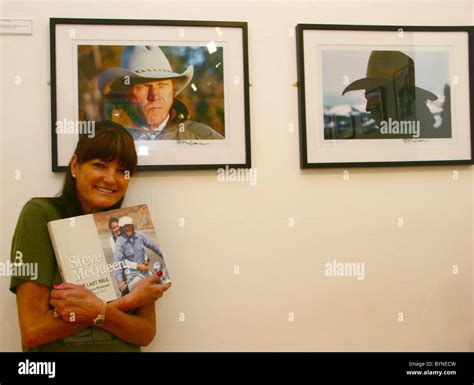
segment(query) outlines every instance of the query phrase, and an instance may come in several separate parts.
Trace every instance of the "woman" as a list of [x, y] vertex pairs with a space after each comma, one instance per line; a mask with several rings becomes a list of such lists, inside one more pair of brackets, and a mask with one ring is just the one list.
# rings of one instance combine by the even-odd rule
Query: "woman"
[[111, 236], [109, 239], [109, 245], [113, 253], [115, 250], [115, 245], [118, 238], [121, 234], [121, 230], [119, 224], [119, 219], [115, 217], [110, 217], [109, 220], [108, 225], [111, 232]]
[[12, 261], [21, 254], [23, 263], [37, 263], [38, 273], [35, 280], [27, 276], [12, 276], [10, 288], [17, 296], [17, 303], [23, 347], [25, 351], [140, 351], [140, 347], [149, 344], [153, 339], [156, 331], [155, 302], [170, 285], [154, 285], [160, 278], [156, 276], [144, 279], [134, 287], [133, 292], [107, 304], [82, 285], [62, 283], [46, 225], [48, 221], [120, 208], [129, 182], [129, 177], [136, 170], [137, 158], [133, 139], [122, 126], [111, 122], [98, 122], [95, 126], [96, 130], [94, 138], [81, 137], [69, 165], [61, 196], [54, 198], [35, 198], [26, 203], [22, 211], [12, 241]]

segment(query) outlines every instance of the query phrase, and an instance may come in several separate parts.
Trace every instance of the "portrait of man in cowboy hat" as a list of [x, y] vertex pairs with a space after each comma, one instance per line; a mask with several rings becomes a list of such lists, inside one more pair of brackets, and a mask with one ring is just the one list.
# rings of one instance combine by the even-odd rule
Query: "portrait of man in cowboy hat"
[[[435, 118], [427, 106], [427, 102], [437, 100], [438, 96], [428, 90], [415, 86], [415, 64], [413, 59], [405, 53], [398, 51], [373, 50], [370, 55], [367, 66], [366, 76], [351, 83], [343, 90], [342, 95], [354, 90], [364, 90], [367, 101], [366, 111], [371, 112], [377, 127], [381, 128], [380, 134], [395, 138], [404, 137], [427, 138], [450, 137], [450, 129], [448, 133], [445, 129], [439, 131], [435, 125]], [[396, 122], [398, 129], [383, 131], [383, 127]], [[408, 130], [413, 124], [413, 130]], [[402, 130], [403, 126], [407, 129]]]
[[[101, 53], [99, 59], [106, 61], [110, 51], [116, 56], [120, 48], [120, 66], [114, 66], [102, 65], [96, 76], [95, 83], [102, 99], [101, 104], [101, 118], [109, 119], [124, 126], [136, 140], [215, 140], [224, 139], [224, 132], [223, 119], [212, 111], [211, 103], [199, 99], [200, 94], [206, 96], [205, 87], [201, 87], [200, 92], [190, 97], [190, 91], [186, 90], [192, 84], [192, 90], [198, 90], [199, 78], [192, 81], [195, 72], [193, 64], [189, 64], [180, 72], [174, 70], [164, 50], [169, 47], [149, 46], [137, 46], [107, 47], [98, 46]], [[202, 122], [190, 118], [193, 113], [197, 115], [206, 116], [212, 121]], [[207, 84], [219, 84], [215, 81], [208, 81]], [[212, 123], [216, 123], [217, 127], [210, 127]], [[187, 104], [192, 104], [192, 110]], [[182, 97], [186, 92], [188, 96]]]
[[[328, 85], [323, 94], [324, 104], [325, 139], [407, 139], [430, 138], [451, 138], [451, 124], [448, 59], [444, 52], [415, 52], [416, 61], [406, 53], [395, 50], [349, 51], [339, 50], [329, 50], [323, 53], [323, 82]], [[430, 86], [430, 90], [417, 84], [415, 73]], [[363, 65], [365, 69], [365, 77], [358, 78], [356, 66], [359, 72]], [[340, 78], [357, 79], [341, 85]]]

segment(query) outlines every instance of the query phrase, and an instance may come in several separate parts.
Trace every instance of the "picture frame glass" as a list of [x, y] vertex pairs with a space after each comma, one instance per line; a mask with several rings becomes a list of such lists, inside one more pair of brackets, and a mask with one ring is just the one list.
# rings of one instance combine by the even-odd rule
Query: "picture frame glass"
[[56, 169], [65, 169], [80, 134], [87, 133], [91, 123], [102, 120], [111, 120], [124, 126], [134, 137], [139, 158], [139, 170], [202, 168], [218, 168], [224, 165], [250, 166], [250, 155], [247, 48], [245, 23], [219, 22], [157, 22], [141, 25], [140, 21], [108, 20], [95, 23], [51, 19], [54, 30], [54, 49], [52, 53], [55, 66], [56, 97], [53, 101], [53, 148], [56, 152]]
[[[468, 31], [403, 31], [403, 38], [394, 30], [363, 30], [338, 30], [338, 26], [299, 25], [298, 30], [299, 47], [300, 113], [302, 167], [365, 164], [378, 164], [455, 161], [472, 162], [472, 157], [469, 86], [470, 82]], [[341, 130], [339, 122], [343, 122], [349, 129]]]

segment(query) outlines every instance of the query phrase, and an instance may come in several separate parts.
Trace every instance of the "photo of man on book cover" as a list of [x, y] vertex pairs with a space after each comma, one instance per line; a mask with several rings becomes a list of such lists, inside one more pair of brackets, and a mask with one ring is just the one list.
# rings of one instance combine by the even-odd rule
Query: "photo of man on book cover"
[[[115, 266], [126, 266], [122, 269], [118, 269], [113, 272], [117, 286], [122, 296], [128, 293], [140, 279], [156, 274], [160, 277], [159, 284], [171, 282], [169, 276], [161, 250], [158, 244], [147, 206], [141, 205], [107, 212], [94, 215], [107, 261]], [[101, 231], [106, 223], [108, 231]]]

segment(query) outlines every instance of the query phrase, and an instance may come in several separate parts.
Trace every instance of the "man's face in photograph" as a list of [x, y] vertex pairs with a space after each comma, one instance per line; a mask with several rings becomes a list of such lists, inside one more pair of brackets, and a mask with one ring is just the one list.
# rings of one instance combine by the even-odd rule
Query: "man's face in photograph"
[[135, 226], [131, 225], [128, 224], [124, 226], [124, 231], [127, 236], [130, 237], [133, 235], [134, 231], [134, 227]]
[[173, 81], [170, 79], [164, 79], [166, 80], [161, 80], [135, 84], [132, 87], [129, 100], [132, 109], [135, 115], [145, 124], [152, 129], [158, 127], [160, 124], [166, 117], [173, 103], [174, 91]]

